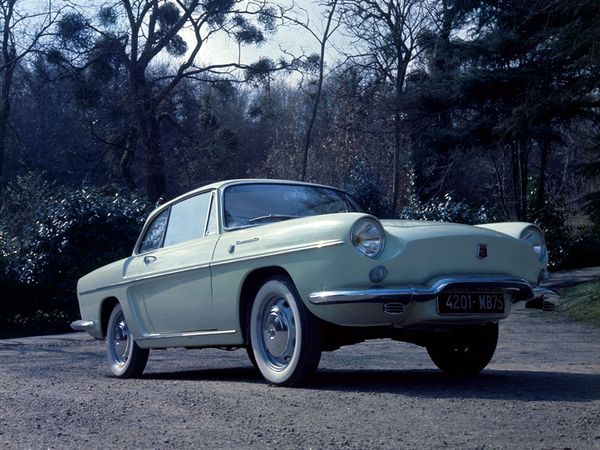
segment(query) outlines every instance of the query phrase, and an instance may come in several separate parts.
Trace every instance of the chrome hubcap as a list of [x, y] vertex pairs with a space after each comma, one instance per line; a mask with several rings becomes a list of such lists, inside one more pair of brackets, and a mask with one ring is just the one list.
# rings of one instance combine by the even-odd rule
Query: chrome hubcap
[[285, 299], [277, 297], [269, 301], [263, 309], [264, 313], [262, 317], [262, 338], [265, 357], [268, 363], [274, 368], [280, 370], [286, 367], [290, 361], [294, 352], [296, 341], [296, 330], [293, 311], [288, 303]]
[[122, 314], [119, 317], [115, 323], [113, 331], [113, 353], [116, 363], [120, 365], [126, 364], [129, 354], [129, 350], [132, 343], [132, 338], [126, 322]]

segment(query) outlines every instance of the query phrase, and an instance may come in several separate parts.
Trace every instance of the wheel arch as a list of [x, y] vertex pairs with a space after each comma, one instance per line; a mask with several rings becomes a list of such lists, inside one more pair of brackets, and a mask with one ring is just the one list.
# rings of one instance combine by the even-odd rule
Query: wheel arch
[[110, 315], [114, 307], [119, 304], [119, 300], [115, 297], [108, 297], [103, 299], [101, 303], [100, 312], [100, 328], [102, 333], [102, 337], [105, 338], [107, 334], [108, 320], [109, 322]]
[[267, 279], [278, 275], [286, 277], [293, 283], [294, 282], [289, 272], [280, 266], [269, 266], [257, 269], [249, 273], [244, 280], [240, 293], [239, 311], [240, 315], [240, 325], [245, 345], [249, 343], [249, 340], [247, 320], [250, 313], [252, 302], [258, 291]]

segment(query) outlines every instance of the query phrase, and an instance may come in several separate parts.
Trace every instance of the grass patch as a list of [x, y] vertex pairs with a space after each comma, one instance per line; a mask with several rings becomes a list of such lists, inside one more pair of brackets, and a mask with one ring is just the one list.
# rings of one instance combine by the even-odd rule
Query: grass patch
[[560, 309], [566, 312], [569, 317], [575, 320], [591, 323], [600, 327], [600, 281], [593, 282], [583, 283], [567, 291], [561, 295], [561, 305]]

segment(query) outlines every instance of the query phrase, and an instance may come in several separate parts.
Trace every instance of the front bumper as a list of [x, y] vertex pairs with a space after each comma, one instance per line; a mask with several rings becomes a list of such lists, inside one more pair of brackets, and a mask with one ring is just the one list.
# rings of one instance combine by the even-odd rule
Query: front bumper
[[[314, 292], [308, 295], [308, 305], [314, 314], [324, 320], [338, 325], [357, 326], [389, 326], [403, 328], [432, 328], [450, 326], [473, 325], [499, 321], [510, 315], [513, 303], [524, 302], [530, 307], [549, 310], [549, 298], [555, 299], [558, 293], [533, 284], [524, 279], [502, 276], [479, 276], [448, 277], [434, 280], [428, 285], [407, 285], [385, 288], [343, 289]], [[437, 299], [440, 294], [450, 292], [503, 292], [505, 300], [505, 309], [503, 313], [471, 313], [441, 314], [438, 311]]]
[[534, 285], [523, 279], [502, 277], [474, 277], [446, 278], [441, 279], [428, 286], [418, 285], [411, 285], [392, 288], [378, 288], [343, 290], [336, 290], [316, 292], [309, 295], [309, 302], [315, 305], [326, 305], [350, 303], [374, 303], [397, 302], [405, 304], [433, 300], [441, 293], [445, 291], [464, 291], [493, 290], [511, 294], [513, 303], [543, 298], [553, 298], [559, 295], [553, 290]]

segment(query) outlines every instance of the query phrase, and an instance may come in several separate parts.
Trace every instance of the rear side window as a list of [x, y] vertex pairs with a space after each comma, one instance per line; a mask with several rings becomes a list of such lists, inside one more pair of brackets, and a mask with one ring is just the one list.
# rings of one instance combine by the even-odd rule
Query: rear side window
[[171, 206], [171, 210], [164, 242], [164, 246], [176, 244], [198, 238], [204, 236], [205, 229], [211, 194], [212, 193], [208, 192], [188, 198]]
[[139, 249], [139, 253], [142, 253], [154, 250], [161, 247], [167, 223], [169, 210], [167, 208], [157, 216], [155, 218], [148, 228], [140, 245]]

